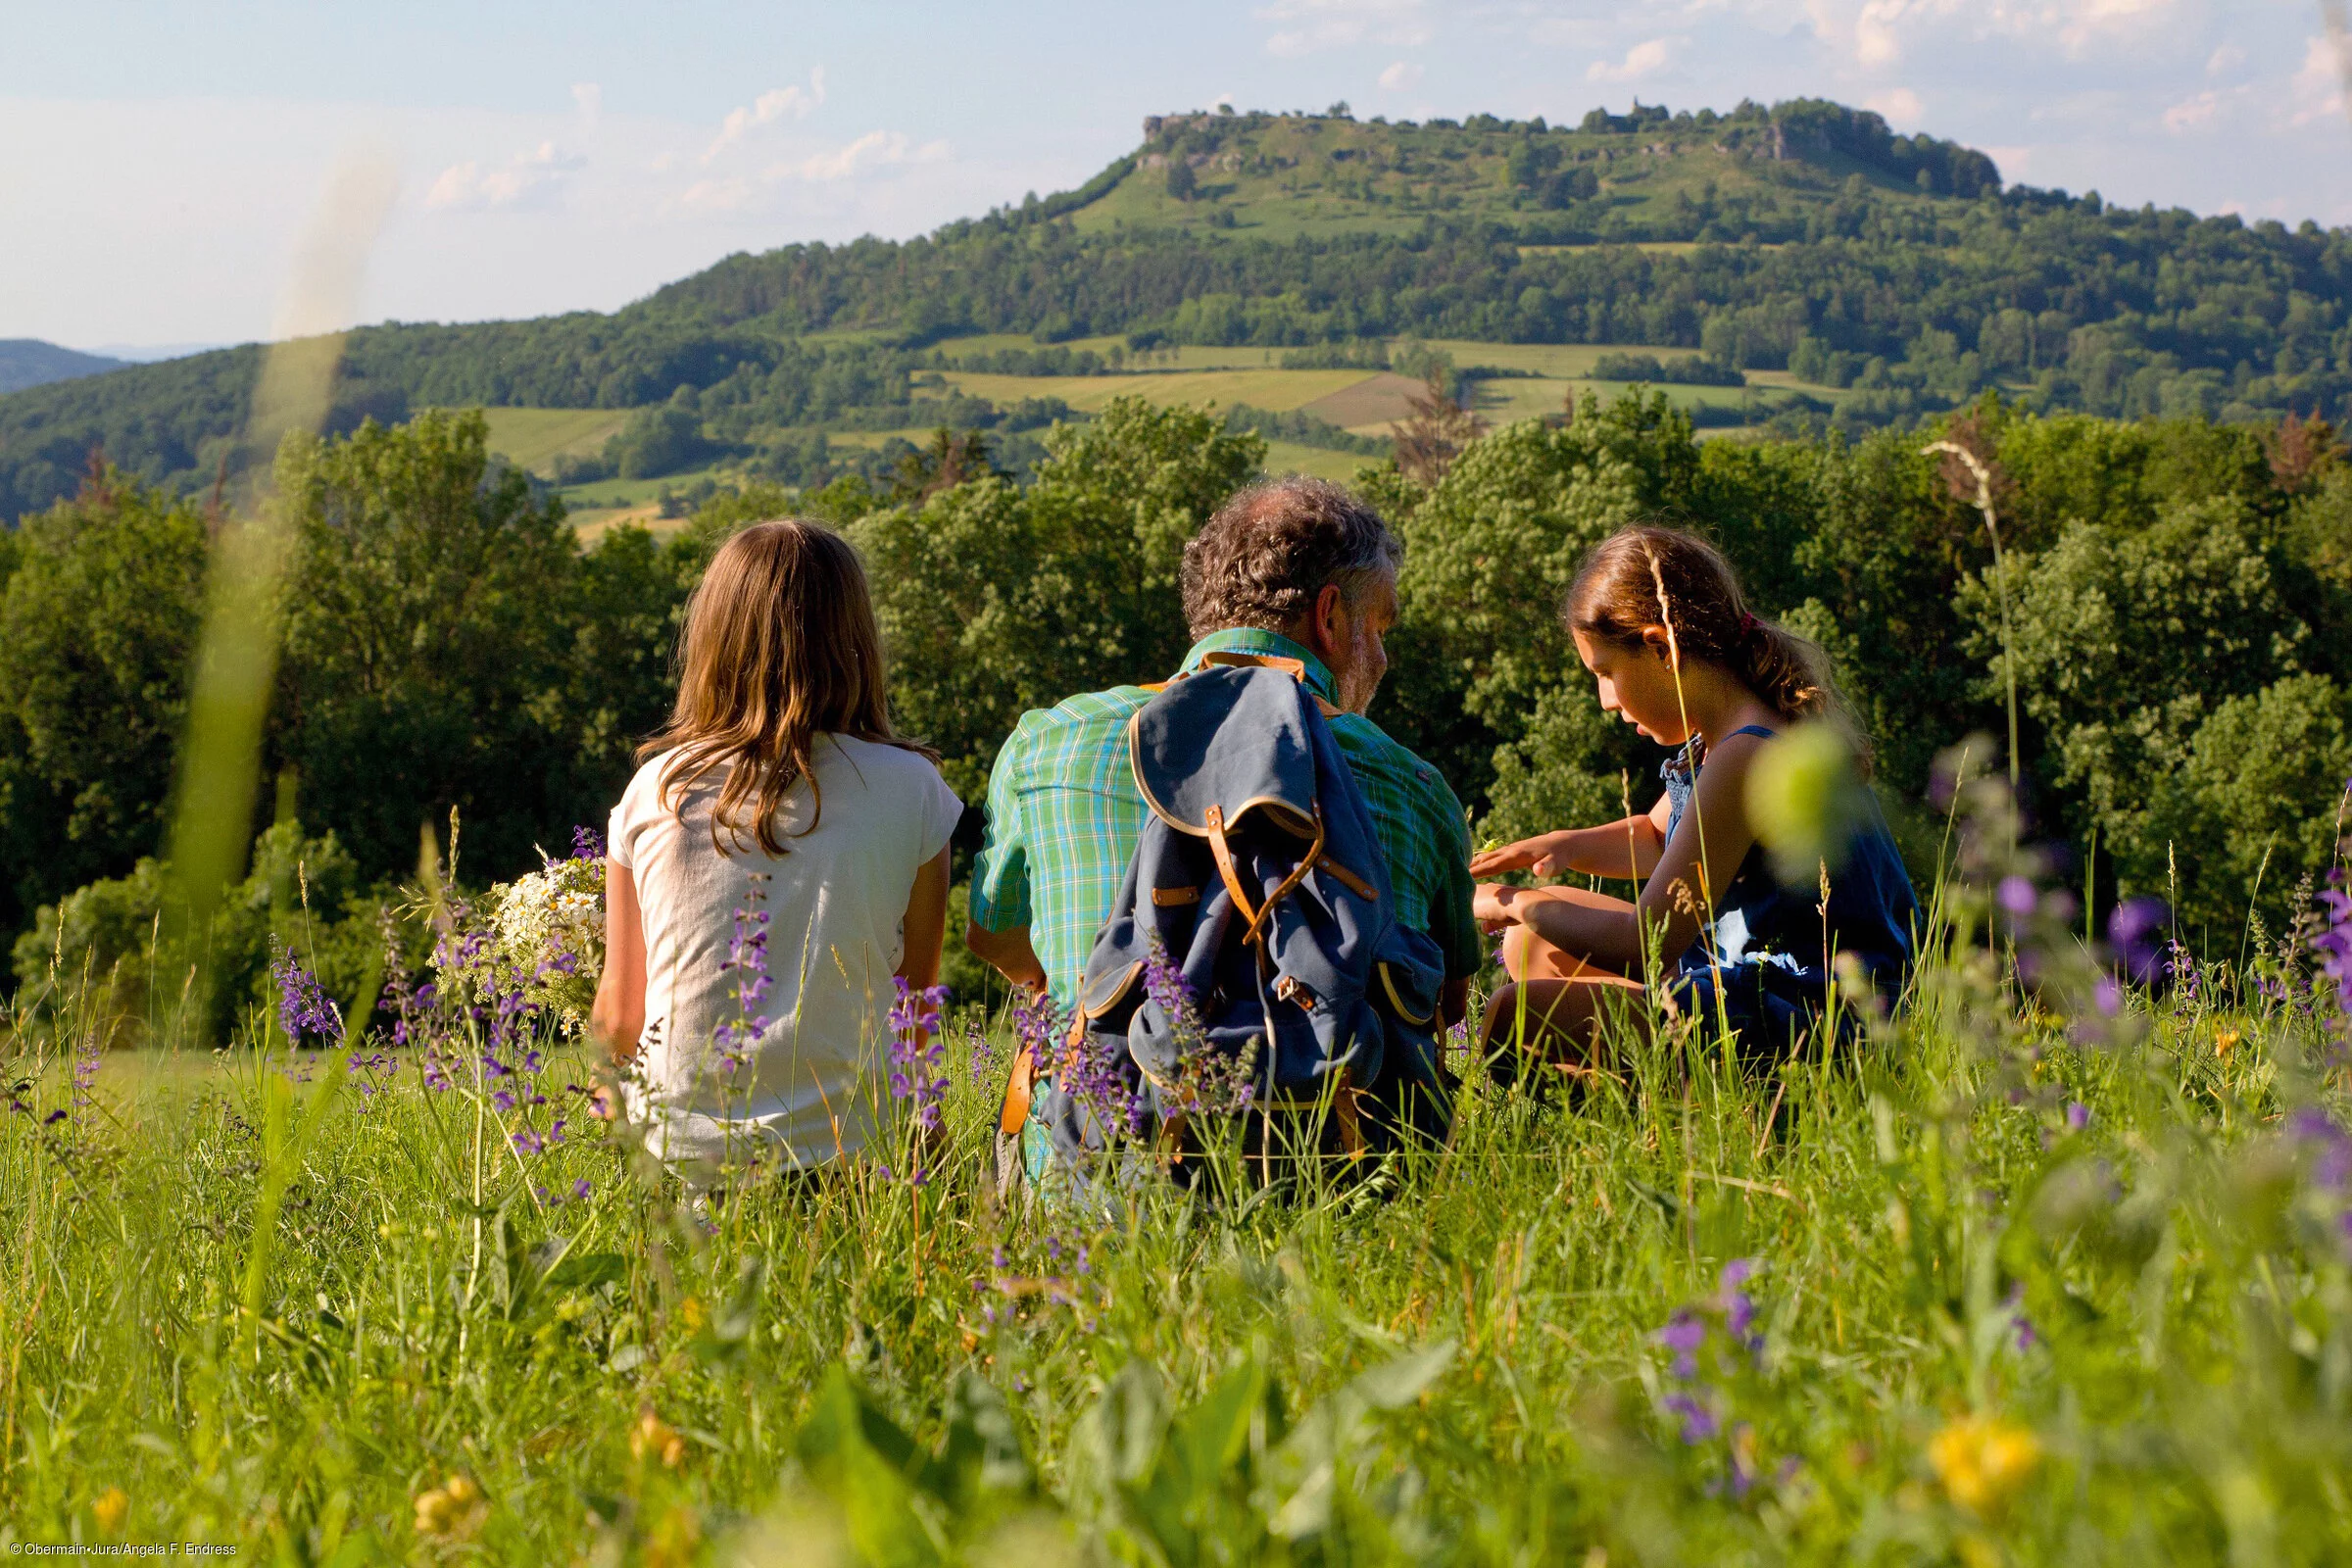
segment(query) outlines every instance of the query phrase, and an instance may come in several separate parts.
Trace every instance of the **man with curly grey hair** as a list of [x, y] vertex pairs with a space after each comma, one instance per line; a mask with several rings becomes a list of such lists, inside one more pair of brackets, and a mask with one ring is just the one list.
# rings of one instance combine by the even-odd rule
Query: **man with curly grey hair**
[[[1364, 717], [1388, 665], [1383, 639], [1396, 620], [1402, 543], [1362, 500], [1326, 481], [1295, 476], [1253, 485], [1234, 495], [1186, 547], [1181, 583], [1189, 627], [1196, 640], [1178, 673], [1214, 663], [1262, 663], [1288, 670], [1323, 702], [1336, 742], [1365, 797], [1387, 858], [1399, 924], [1431, 934], [1446, 956], [1446, 978], [1441, 1011], [1448, 1025], [1464, 1014], [1468, 981], [1484, 959], [1471, 906], [1467, 829], [1458, 800], [1438, 772]], [[987, 835], [972, 875], [968, 946], [1019, 987], [1050, 990], [1058, 1010], [1067, 1011], [1099, 928], [1114, 901], [1148, 813], [1129, 765], [1126, 723], [1152, 697], [1153, 688], [1132, 685], [1079, 695], [1023, 716], [992, 769], [986, 809]]]

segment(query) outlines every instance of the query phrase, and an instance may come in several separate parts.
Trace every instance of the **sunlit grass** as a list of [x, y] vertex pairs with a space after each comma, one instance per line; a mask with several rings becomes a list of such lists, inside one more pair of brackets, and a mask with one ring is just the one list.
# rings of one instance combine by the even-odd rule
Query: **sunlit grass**
[[[1411, 1351], [1438, 1355], [1426, 1390], [1352, 1428], [1319, 1529], [1285, 1538], [1298, 1437], [1268, 1426], [1178, 1488], [1231, 1558], [1559, 1560], [1602, 1544], [1616, 1561], [1838, 1557], [1857, 1542], [2071, 1562], [2219, 1556], [2253, 1494], [2284, 1560], [2321, 1560], [2352, 1535], [2331, 1472], [2348, 1450], [2335, 1359], [2346, 1348], [2343, 1259], [2292, 1231], [2276, 1121], [2323, 1035], [2286, 1012], [2175, 1003], [2139, 1010], [2136, 1045], [2080, 1050], [2048, 1014], [2014, 1012], [1958, 967], [1936, 971], [1895, 1032], [1733, 1078], [1703, 1039], [1666, 1040], [1578, 1105], [1472, 1084], [1450, 1148], [1385, 1172], [1373, 1189], [1195, 1200], [1148, 1183], [1109, 1212], [998, 1210], [985, 1176], [1003, 1036], [955, 1035], [949, 1168], [919, 1195], [868, 1168], [746, 1192], [703, 1214], [578, 1113], [588, 1062], [560, 1048], [536, 1079], [571, 1135], [529, 1156], [467, 1083], [428, 1093], [413, 1055], [351, 1076], [299, 1148], [303, 1111], [327, 1082], [318, 1054], [114, 1053], [74, 1105], [74, 1017], [20, 1018], [10, 1061], [33, 1081], [0, 1135], [0, 1317], [12, 1330], [0, 1375], [0, 1531], [19, 1541], [204, 1539], [345, 1561], [460, 1547], [521, 1562], [612, 1551], [676, 1561], [754, 1532], [771, 1508], [856, 1525], [857, 1486], [812, 1460], [805, 1429], [827, 1369], [840, 1364], [919, 1444], [939, 1441], [954, 1380], [974, 1371], [1001, 1396], [1043, 1490], [1013, 1513], [1054, 1543], [1150, 1532], [1132, 1497], [1102, 1488], [1098, 1403], [1131, 1360], [1149, 1363], [1181, 1412], [1241, 1365], [1263, 1367], [1287, 1419]], [[1762, 1347], [1679, 1383], [1656, 1332], [1685, 1304], [1723, 1334], [1718, 1276], [1747, 1257]], [[1941, 1475], [1934, 1440], [1970, 1411], [2031, 1433], [2037, 1457], [1988, 1504], [1983, 1474]], [[1666, 1399], [1697, 1389], [1722, 1430], [1691, 1444]], [[283, 1189], [270, 1236], [256, 1236], [256, 1209], [271, 1184]], [[258, 1313], [239, 1304], [259, 1256]]]

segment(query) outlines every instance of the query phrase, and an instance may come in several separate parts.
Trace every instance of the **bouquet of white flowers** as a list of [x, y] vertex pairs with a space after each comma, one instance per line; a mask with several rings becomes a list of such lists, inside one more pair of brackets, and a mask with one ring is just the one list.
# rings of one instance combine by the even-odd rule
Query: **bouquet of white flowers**
[[603, 966], [605, 953], [604, 863], [601, 852], [559, 860], [543, 858], [542, 869], [489, 889], [473, 907], [489, 916], [485, 925], [438, 946], [432, 959], [444, 983], [487, 1005], [506, 996], [556, 1014], [568, 1034], [584, 1028]]

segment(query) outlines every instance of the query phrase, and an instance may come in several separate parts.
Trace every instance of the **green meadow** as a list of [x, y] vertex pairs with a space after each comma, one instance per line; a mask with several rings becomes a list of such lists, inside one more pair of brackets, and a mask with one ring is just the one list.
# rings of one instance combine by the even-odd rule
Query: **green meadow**
[[[1703, 1026], [1668, 1031], [1573, 1102], [1554, 1086], [1490, 1083], [1469, 1059], [1454, 1140], [1372, 1172], [1325, 1172], [1265, 1192], [1224, 1160], [1193, 1195], [1148, 1178], [1106, 1200], [1004, 1206], [993, 1200], [990, 1138], [1010, 1038], [985, 1010], [953, 1020], [945, 1158], [917, 1189], [872, 1159], [811, 1179], [772, 1179], [705, 1205], [581, 1108], [592, 1063], [552, 1026], [503, 1046], [462, 1023], [421, 1052], [290, 1051], [262, 1015], [235, 1049], [97, 1053], [95, 996], [68, 984], [13, 1017], [14, 1113], [0, 1124], [0, 1538], [16, 1544], [207, 1542], [278, 1562], [1484, 1562], [2326, 1563], [2351, 1548], [2352, 1273], [2346, 1270], [2343, 1134], [2325, 1120], [2341, 1022], [2312, 1015], [2307, 971], [2287, 951], [2079, 1015], [2021, 988], [2007, 953], [2068, 954], [2065, 923], [2035, 915], [1985, 946], [1986, 888], [1950, 864], [1928, 963], [1894, 1012], [1759, 1072], [1733, 1071]], [[1958, 826], [1978, 865], [1998, 811]]]

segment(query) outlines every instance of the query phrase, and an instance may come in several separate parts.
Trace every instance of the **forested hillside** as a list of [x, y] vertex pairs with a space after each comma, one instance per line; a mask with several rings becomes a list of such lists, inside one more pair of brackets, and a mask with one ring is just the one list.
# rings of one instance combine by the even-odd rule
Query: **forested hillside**
[[126, 363], [121, 360], [71, 350], [36, 339], [0, 339], [0, 394], [119, 368]]
[[[2352, 234], [2148, 208], [2119, 212], [2095, 197], [2004, 186], [1988, 159], [1944, 141], [1892, 135], [1877, 116], [1813, 100], [1731, 112], [1594, 114], [1574, 127], [1493, 119], [1394, 125], [1332, 114], [1154, 116], [1141, 147], [1076, 191], [1002, 209], [911, 241], [799, 245], [728, 259], [618, 312], [463, 326], [389, 324], [353, 333], [334, 429], [429, 406], [673, 409], [651, 438], [669, 453], [728, 448], [780, 479], [804, 478], [812, 434], [931, 425], [1021, 427], [1021, 416], [986, 398], [930, 396], [914, 377], [972, 359], [961, 339], [1016, 333], [1037, 347], [1084, 340], [1098, 360], [1174, 345], [1357, 346], [1415, 336], [1499, 344], [1619, 344], [1695, 350], [1728, 368], [1780, 375], [1798, 394], [1761, 412], [1784, 434], [1907, 426], [1995, 388], [2028, 409], [2267, 422], [2290, 411], [2341, 418], [2352, 409]], [[38, 510], [73, 492], [94, 447], [139, 478], [189, 494], [264, 460], [237, 444], [259, 361], [248, 347], [0, 396], [0, 518]]]

